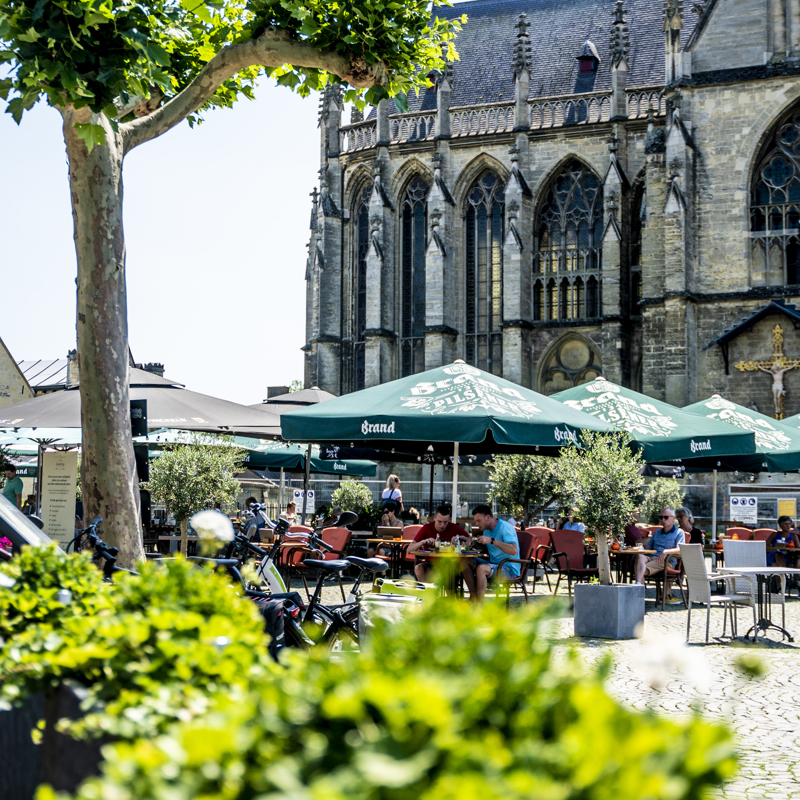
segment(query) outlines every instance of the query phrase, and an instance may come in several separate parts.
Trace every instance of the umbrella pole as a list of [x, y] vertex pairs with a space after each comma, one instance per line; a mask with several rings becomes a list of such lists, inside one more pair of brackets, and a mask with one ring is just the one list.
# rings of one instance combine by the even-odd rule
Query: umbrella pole
[[[717, 538], [717, 471], [715, 468], [712, 472], [713, 476], [712, 487], [713, 496], [712, 494], [712, 543], [716, 544]], [[712, 569], [716, 567], [716, 554], [712, 552]]]
[[43, 446], [40, 441], [37, 445], [37, 469], [36, 492], [36, 515], [41, 518], [41, 505], [42, 497], [41, 492], [43, 463]]
[[432, 519], [434, 515], [433, 503], [434, 491], [434, 479], [435, 463], [431, 462], [430, 477], [429, 500], [429, 504], [428, 515], [429, 519]]
[[456, 522], [458, 515], [457, 508], [456, 510], [457, 502], [458, 472], [459, 442], [454, 442], [453, 467], [452, 496], [451, 506], [452, 518], [453, 522]]
[[284, 469], [282, 466], [280, 469], [280, 477], [279, 500], [279, 506], [277, 515], [280, 519], [281, 514], [284, 504], [284, 496], [285, 482]]
[[305, 525], [306, 519], [306, 511], [308, 503], [308, 491], [312, 452], [312, 445], [309, 443], [306, 455], [305, 464], [304, 479], [303, 510], [301, 518], [301, 525]]

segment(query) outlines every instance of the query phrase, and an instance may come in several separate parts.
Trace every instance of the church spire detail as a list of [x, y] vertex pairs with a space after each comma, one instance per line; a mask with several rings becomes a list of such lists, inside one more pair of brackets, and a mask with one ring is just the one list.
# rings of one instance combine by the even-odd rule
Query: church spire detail
[[515, 80], [520, 77], [523, 72], [530, 72], [531, 60], [531, 46], [528, 31], [530, 24], [525, 13], [521, 13], [515, 26], [517, 33], [513, 62]]
[[612, 66], [620, 66], [623, 62], [627, 64], [629, 49], [629, 35], [627, 23], [625, 17], [627, 10], [623, 8], [623, 0], [617, 0], [615, 9], [613, 13], [613, 20], [610, 41], [610, 54]]

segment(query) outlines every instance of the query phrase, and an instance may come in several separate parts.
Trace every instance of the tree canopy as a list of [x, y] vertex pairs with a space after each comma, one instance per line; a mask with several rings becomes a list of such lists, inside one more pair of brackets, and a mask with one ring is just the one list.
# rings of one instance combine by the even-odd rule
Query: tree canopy
[[[350, 86], [344, 100], [370, 103], [423, 86], [430, 71], [443, 67], [443, 56], [450, 61], [458, 57], [452, 42], [462, 22], [432, 17], [431, 6], [451, 5], [447, 0], [423, 0], [339, 2], [324, 0], [155, 0], [148, 2], [107, 0], [0, 0], [0, 61], [10, 65], [9, 75], [0, 82], [0, 95], [9, 101], [7, 110], [17, 122], [42, 96], [55, 107], [85, 109], [104, 115], [116, 125], [129, 122], [138, 135], [130, 137], [131, 147], [162, 132], [185, 118], [196, 123], [204, 109], [214, 106], [230, 107], [240, 95], [251, 99], [254, 81], [261, 72], [305, 96], [333, 81]], [[89, 147], [105, 141], [104, 131], [88, 117], [78, 123], [78, 131]], [[184, 102], [174, 102], [181, 93], [188, 94]]]

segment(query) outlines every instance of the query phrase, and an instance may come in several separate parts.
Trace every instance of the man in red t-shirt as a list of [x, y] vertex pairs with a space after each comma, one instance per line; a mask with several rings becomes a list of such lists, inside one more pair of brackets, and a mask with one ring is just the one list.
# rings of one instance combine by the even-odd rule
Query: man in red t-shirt
[[[440, 541], [453, 541], [455, 537], [459, 537], [466, 542], [470, 538], [460, 526], [451, 522], [451, 511], [449, 506], [443, 505], [437, 508], [433, 521], [426, 524], [420, 529], [407, 549], [407, 556], [421, 549], [430, 551], [434, 548], [437, 535]], [[472, 565], [468, 559], [463, 559], [462, 564], [462, 573], [471, 597], [475, 597], [475, 585]], [[422, 582], [427, 582], [432, 565], [429, 561], [423, 561], [415, 564], [415, 577]]]

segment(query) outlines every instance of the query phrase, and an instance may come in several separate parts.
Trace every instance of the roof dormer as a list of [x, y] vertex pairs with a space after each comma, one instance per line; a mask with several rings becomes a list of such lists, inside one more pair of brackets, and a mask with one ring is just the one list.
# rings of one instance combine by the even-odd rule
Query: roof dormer
[[576, 58], [579, 62], [579, 70], [580, 74], [585, 74], [595, 72], [600, 61], [599, 55], [596, 47], [591, 40], [587, 39], [582, 46], [579, 53]]

